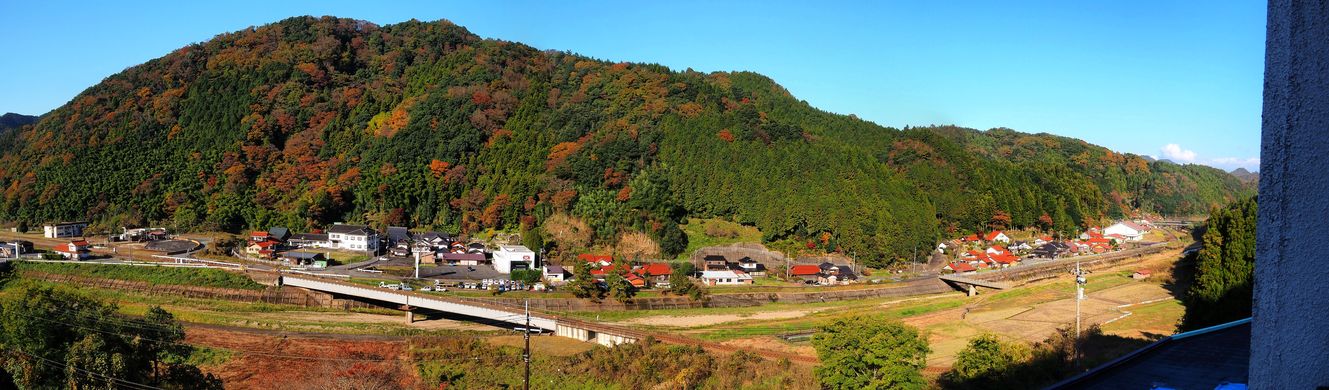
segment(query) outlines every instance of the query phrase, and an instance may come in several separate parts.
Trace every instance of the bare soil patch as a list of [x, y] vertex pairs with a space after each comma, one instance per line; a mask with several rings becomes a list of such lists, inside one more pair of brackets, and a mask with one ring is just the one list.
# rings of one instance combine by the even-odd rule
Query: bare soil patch
[[371, 388], [352, 384], [379, 386], [374, 388], [414, 388], [420, 385], [411, 362], [405, 359], [405, 345], [402, 341], [360, 340], [333, 338], [313, 338], [249, 333], [210, 328], [187, 328], [186, 342], [195, 345], [230, 350], [232, 357], [219, 365], [201, 367], [204, 371], [219, 376], [228, 388], [263, 389], [323, 389], [341, 385], [345, 388]]
[[816, 356], [815, 348], [809, 343], [797, 344], [793, 344], [768, 336], [756, 337], [733, 339], [722, 342], [721, 344], [736, 347], [745, 350], [760, 350], [773, 351], [798, 355], [809, 356]]

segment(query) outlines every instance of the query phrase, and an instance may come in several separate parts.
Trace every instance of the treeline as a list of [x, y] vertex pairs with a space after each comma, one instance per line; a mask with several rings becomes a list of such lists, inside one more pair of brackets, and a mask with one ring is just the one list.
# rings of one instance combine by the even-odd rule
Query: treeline
[[1204, 224], [1199, 239], [1203, 246], [1195, 255], [1193, 280], [1184, 299], [1186, 310], [1181, 326], [1183, 330], [1193, 330], [1250, 317], [1252, 313], [1254, 272], [1256, 247], [1257, 199], [1251, 197], [1224, 207], [1214, 209]]
[[[614, 63], [502, 41], [482, 39], [449, 22], [408, 22], [384, 26], [348, 19], [299, 17], [215, 37], [111, 76], [32, 125], [6, 135], [0, 145], [0, 220], [36, 223], [64, 219], [91, 219], [105, 229], [163, 223], [182, 230], [239, 230], [277, 225], [303, 229], [340, 221], [417, 227], [465, 233], [499, 229], [545, 236], [536, 243], [569, 253], [592, 246], [613, 248], [626, 238], [654, 241], [627, 249], [673, 257], [687, 245], [677, 224], [688, 216], [729, 218], [761, 228], [767, 241], [822, 242], [827, 250], [858, 254], [870, 266], [887, 265], [950, 234], [990, 229], [994, 214], [1009, 215], [1011, 227], [1037, 226], [1071, 232], [1089, 222], [1133, 213], [1196, 214], [1250, 190], [1229, 175], [1210, 168], [1153, 163], [1070, 139], [998, 129], [985, 132], [949, 127], [895, 129], [817, 110], [763, 76], [749, 73], [674, 71], [658, 65]], [[559, 241], [545, 224], [554, 217], [590, 228], [589, 238]]]
[[0, 386], [28, 389], [62, 388], [85, 389], [141, 388], [184, 389], [219, 389], [223, 387], [219, 379], [186, 362], [194, 352], [194, 347], [184, 344], [185, 330], [172, 314], [155, 306], [150, 307], [142, 318], [131, 318], [118, 315], [115, 305], [65, 289], [24, 285], [12, 288], [0, 301], [0, 358]]

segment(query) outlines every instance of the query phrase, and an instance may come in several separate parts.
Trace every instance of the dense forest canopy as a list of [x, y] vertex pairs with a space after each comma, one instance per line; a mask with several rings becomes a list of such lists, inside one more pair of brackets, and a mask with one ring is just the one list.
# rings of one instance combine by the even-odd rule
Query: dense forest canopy
[[765, 77], [754, 73], [675, 71], [659, 65], [610, 62], [476, 36], [451, 22], [411, 22], [382, 26], [350, 19], [297, 17], [190, 45], [107, 78], [30, 126], [0, 134], [0, 220], [36, 223], [64, 219], [90, 219], [103, 228], [161, 223], [185, 230], [238, 230], [276, 225], [304, 228], [340, 221], [430, 228], [465, 233], [489, 229], [536, 231], [554, 214], [593, 228], [592, 242], [609, 242], [629, 234], [648, 235], [669, 252], [681, 235], [676, 224], [686, 217], [720, 216], [760, 227], [767, 240], [808, 241], [818, 236], [827, 249], [855, 252], [870, 265], [884, 265], [951, 233], [988, 229], [995, 214], [1009, 215], [1009, 227], [1037, 226], [1071, 232], [1088, 222], [1140, 212], [1180, 215], [1198, 214], [1252, 190], [1215, 168], [1150, 161], [1068, 138], [998, 129], [983, 131], [952, 127], [891, 128], [813, 108]]

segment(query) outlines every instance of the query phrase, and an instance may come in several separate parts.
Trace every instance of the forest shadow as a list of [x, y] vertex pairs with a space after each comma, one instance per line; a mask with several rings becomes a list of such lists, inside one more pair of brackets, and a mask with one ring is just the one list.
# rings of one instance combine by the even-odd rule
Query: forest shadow
[[1072, 326], [1061, 327], [1054, 335], [1033, 345], [1030, 359], [1007, 366], [1003, 369], [990, 371], [976, 377], [963, 379], [957, 378], [954, 371], [943, 374], [938, 383], [941, 388], [951, 390], [988, 389], [1019, 389], [1042, 388], [1098, 366], [1150, 344], [1168, 335], [1144, 334], [1148, 339], [1131, 338], [1103, 333], [1099, 326], [1095, 325], [1082, 332], [1080, 340], [1076, 341]]

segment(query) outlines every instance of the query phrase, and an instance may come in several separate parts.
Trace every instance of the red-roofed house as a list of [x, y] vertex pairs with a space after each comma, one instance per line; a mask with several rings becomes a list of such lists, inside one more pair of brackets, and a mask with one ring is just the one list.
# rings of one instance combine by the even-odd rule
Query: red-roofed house
[[67, 260], [82, 260], [90, 257], [89, 245], [87, 241], [83, 240], [77, 240], [64, 244], [55, 246], [53, 249]]
[[943, 267], [943, 270], [951, 271], [957, 273], [970, 272], [977, 271], [974, 267], [964, 262], [953, 262]]
[[250, 241], [257, 242], [268, 241], [271, 237], [269, 233], [265, 231], [253, 231], [250, 235]]
[[1002, 267], [1008, 267], [1015, 264], [1019, 262], [1019, 258], [1017, 256], [1006, 254], [1001, 255], [995, 255], [990, 258]]
[[1132, 274], [1132, 279], [1139, 280], [1146, 279], [1150, 277], [1152, 273], [1149, 269], [1139, 269]]
[[672, 268], [666, 263], [648, 263], [638, 266], [633, 272], [647, 279], [653, 284], [667, 284], [672, 273]]
[[1006, 248], [998, 245], [994, 245], [986, 250], [985, 253], [992, 255], [1001, 255], [1011, 253]]
[[1001, 231], [994, 231], [988, 233], [984, 236], [984, 240], [990, 242], [998, 242], [1009, 243], [1011, 239]]
[[790, 277], [799, 278], [805, 281], [810, 280], [817, 280], [821, 270], [820, 266], [813, 264], [801, 264], [792, 266], [790, 270]]
[[646, 279], [634, 273], [629, 273], [625, 276], [625, 280], [633, 286], [637, 288], [642, 288], [646, 287], [647, 283]]
[[961, 255], [962, 259], [973, 261], [985, 256], [985, 252], [977, 250], [971, 250]]
[[582, 261], [588, 263], [596, 263], [602, 267], [612, 264], [612, 256], [608, 255], [586, 254], [579, 254], [578, 259]]
[[270, 251], [275, 250], [278, 243], [274, 241], [262, 241], [258, 242], [252, 242], [246, 246], [246, 253], [253, 255], [258, 255], [261, 251], [268, 250]]

